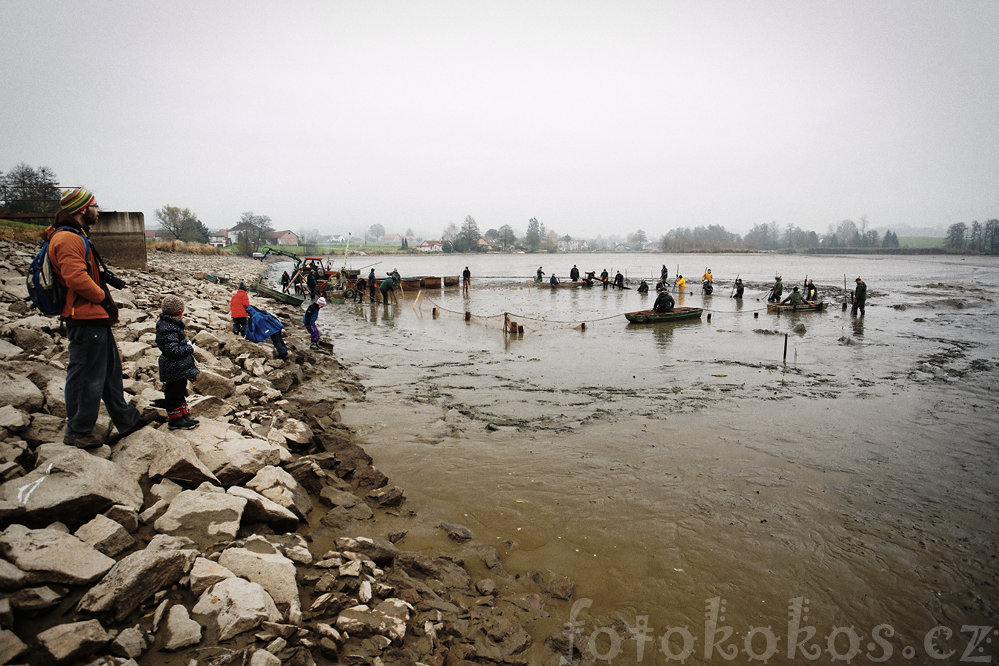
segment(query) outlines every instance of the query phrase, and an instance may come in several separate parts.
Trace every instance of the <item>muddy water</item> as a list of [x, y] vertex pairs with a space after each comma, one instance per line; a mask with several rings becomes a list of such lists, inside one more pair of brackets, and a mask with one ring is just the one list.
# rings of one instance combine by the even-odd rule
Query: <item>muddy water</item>
[[[694, 257], [716, 273], [716, 296], [685, 295], [683, 304], [706, 307], [712, 318], [682, 325], [628, 326], [620, 313], [650, 307], [652, 296], [600, 289], [550, 291], [529, 285], [538, 256], [388, 258], [376, 267], [382, 273], [396, 265], [403, 274], [456, 274], [474, 260], [472, 291], [466, 299], [458, 290], [406, 295], [396, 308], [353, 304], [325, 309], [320, 321], [342, 359], [363, 377], [369, 400], [344, 412], [344, 421], [358, 429], [377, 465], [406, 490], [411, 505], [424, 519], [407, 540], [430, 539], [439, 519], [465, 524], [481, 542], [497, 546], [510, 572], [549, 568], [573, 578], [585, 654], [607, 657], [613, 663], [671, 663], [692, 646], [687, 663], [749, 662], [756, 655], [794, 663], [821, 647], [823, 662], [846, 655], [860, 662], [952, 663], [979, 637], [966, 626], [997, 625], [997, 403], [999, 262], [991, 259], [737, 256]], [[842, 298], [843, 274], [865, 277], [870, 295], [866, 316], [857, 320], [834, 304], [827, 312], [778, 317], [766, 314], [762, 297], [775, 270], [790, 284], [812, 275], [822, 294]], [[632, 255], [561, 255], [559, 265], [651, 277], [666, 258]], [[541, 642], [571, 618], [572, 602], [551, 602], [549, 616], [534, 623], [534, 662], [548, 655]], [[727, 297], [735, 272], [750, 284], [741, 306]], [[502, 335], [504, 311], [526, 327], [522, 338]], [[630, 639], [629, 627], [647, 627], [648, 644]], [[999, 658], [993, 635], [976, 655]]]

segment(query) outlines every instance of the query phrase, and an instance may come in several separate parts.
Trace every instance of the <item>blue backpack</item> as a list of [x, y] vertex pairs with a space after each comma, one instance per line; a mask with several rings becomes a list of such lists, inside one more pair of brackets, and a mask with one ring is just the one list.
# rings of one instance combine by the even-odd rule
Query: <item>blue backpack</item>
[[[29, 267], [25, 282], [32, 305], [38, 309], [42, 314], [51, 316], [60, 314], [65, 304], [68, 289], [59, 282], [49, 258], [48, 252], [51, 236], [42, 243], [38, 252], [33, 259]], [[56, 231], [69, 231], [77, 234], [83, 239], [88, 272], [90, 268], [91, 245], [86, 236], [74, 227], [65, 226], [56, 228]]]

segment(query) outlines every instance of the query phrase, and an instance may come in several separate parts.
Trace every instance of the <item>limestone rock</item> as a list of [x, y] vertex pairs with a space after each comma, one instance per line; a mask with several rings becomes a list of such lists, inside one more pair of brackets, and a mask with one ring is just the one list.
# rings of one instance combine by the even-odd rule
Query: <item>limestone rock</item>
[[234, 538], [238, 532], [243, 513], [247, 503], [246, 499], [222, 493], [206, 492], [195, 490], [188, 490], [180, 493], [171, 501], [167, 511], [153, 523], [156, 530], [167, 534], [185, 536], [201, 546], [208, 546], [228, 541]]
[[103, 515], [97, 515], [89, 522], [80, 527], [75, 533], [76, 537], [89, 544], [109, 557], [114, 557], [132, 546], [136, 542], [123, 526]]
[[77, 605], [77, 610], [107, 616], [114, 622], [120, 622], [143, 602], [157, 591], [178, 581], [191, 567], [197, 555], [197, 551], [185, 550], [151, 551], [147, 549], [126, 556], [95, 586], [88, 591]]
[[9, 404], [5, 404], [0, 409], [0, 427], [12, 432], [16, 432], [22, 430], [28, 426], [30, 422], [30, 418], [27, 413]]
[[[20, 433], [28, 443], [36, 447], [43, 444], [62, 441], [64, 435], [65, 419], [59, 416], [39, 412], [35, 412], [28, 427]], [[101, 437], [102, 433], [107, 431], [99, 422], [94, 432], [95, 436]]]
[[24, 588], [10, 595], [9, 600], [14, 610], [26, 613], [32, 613], [50, 608], [59, 604], [65, 596], [67, 588], [54, 589], [48, 585], [40, 587]]
[[28, 581], [79, 584], [90, 582], [105, 574], [114, 564], [114, 560], [101, 553], [76, 537], [56, 530], [48, 529], [31, 530], [24, 526], [15, 524], [10, 526], [0, 534], [0, 553], [28, 575]]
[[438, 526], [445, 530], [449, 538], [459, 543], [465, 542], [473, 538], [474, 535], [470, 529], [464, 526], [451, 523], [445, 521], [440, 523]]
[[530, 577], [539, 587], [543, 593], [557, 599], [567, 600], [571, 598], [574, 590], [574, 582], [567, 576], [556, 573], [550, 570], [546, 570], [542, 572], [531, 572]]
[[13, 632], [8, 629], [2, 629], [0, 632], [0, 663], [5, 664], [9, 663], [27, 649], [27, 645]]
[[308, 494], [289, 473], [279, 467], [268, 466], [259, 470], [246, 486], [282, 506], [294, 512], [301, 518], [306, 519], [312, 508], [312, 503]]
[[202, 636], [202, 626], [196, 621], [191, 619], [186, 608], [180, 604], [175, 604], [169, 609], [164, 623], [161, 628], [162, 640], [161, 648], [166, 651], [174, 651], [200, 643]]
[[126, 470], [137, 481], [147, 474], [150, 466], [166, 450], [177, 441], [170, 433], [151, 428], [144, 428], [123, 439], [119, 442], [112, 456], [112, 461]]
[[199, 457], [216, 476], [223, 485], [227, 486], [244, 483], [264, 467], [279, 464], [281, 460], [281, 447], [267, 440], [252, 438], [216, 440], [203, 439], [192, 442]]
[[248, 522], [256, 522], [268, 524], [280, 531], [292, 531], [296, 529], [299, 521], [297, 516], [290, 510], [280, 505], [257, 492], [240, 486], [233, 486], [226, 490], [228, 494], [246, 499], [247, 503], [244, 513], [244, 520]]
[[221, 642], [246, 631], [254, 629], [264, 621], [275, 622], [280, 621], [281, 616], [272, 599], [260, 584], [250, 582], [238, 577], [224, 579], [202, 594], [193, 610], [194, 614], [210, 617], [217, 627], [218, 637]]
[[144, 653], [148, 646], [145, 636], [143, 631], [137, 627], [129, 627], [121, 631], [108, 647], [108, 651], [112, 654], [127, 659], [136, 659]]
[[296, 445], [307, 445], [311, 442], [312, 432], [310, 428], [303, 422], [296, 419], [288, 419], [280, 429], [280, 434], [289, 442]]
[[258, 552], [244, 548], [228, 548], [219, 557], [219, 564], [237, 575], [259, 584], [266, 590], [278, 608], [285, 616], [289, 623], [298, 625], [301, 620], [301, 606], [295, 574], [295, 567], [293, 562], [280, 553], [264, 540], [256, 540], [252, 546], [256, 549], [270, 548], [272, 552]]
[[366, 556], [382, 567], [390, 565], [400, 551], [394, 544], [384, 539], [364, 537], [351, 538], [347, 537], [336, 538], [334, 543], [337, 550], [355, 552]]
[[235, 388], [235, 384], [233, 380], [207, 369], [202, 369], [197, 378], [196, 383], [196, 388], [199, 394], [215, 396], [223, 399], [232, 395]]
[[206, 590], [218, 582], [227, 578], [235, 577], [234, 573], [218, 563], [203, 557], [198, 557], [195, 561], [189, 576], [189, 584], [192, 593], [199, 596]]
[[373, 609], [365, 605], [360, 605], [349, 608], [341, 612], [336, 621], [336, 629], [341, 632], [346, 632], [352, 636], [366, 636], [374, 634], [384, 636], [397, 644], [401, 644], [406, 632], [406, 623], [410, 616], [411, 605], [401, 599], [390, 598], [381, 602]]
[[16, 520], [38, 522], [62, 519], [77, 524], [84, 522], [115, 504], [119, 504], [138, 509], [142, 503], [142, 491], [137, 482], [113, 462], [99, 458], [85, 451], [69, 447], [59, 447], [59, 453], [23, 477], [9, 481], [0, 486], [0, 521]]
[[110, 637], [96, 619], [85, 621], [58, 625], [38, 634], [37, 638], [39, 643], [52, 657], [56, 662], [63, 663], [88, 654], [104, 646], [110, 641]]
[[167, 445], [150, 464], [147, 472], [150, 479], [166, 478], [182, 484], [198, 485], [206, 480], [217, 485], [218, 480], [212, 472], [201, 462], [190, 443], [183, 440], [172, 440]]
[[30, 412], [40, 411], [44, 400], [42, 392], [27, 378], [20, 376], [11, 376], [3, 373], [0, 377], [0, 404], [6, 404]]
[[27, 575], [20, 569], [6, 560], [0, 559], [0, 591], [12, 591], [20, 588], [27, 583]]

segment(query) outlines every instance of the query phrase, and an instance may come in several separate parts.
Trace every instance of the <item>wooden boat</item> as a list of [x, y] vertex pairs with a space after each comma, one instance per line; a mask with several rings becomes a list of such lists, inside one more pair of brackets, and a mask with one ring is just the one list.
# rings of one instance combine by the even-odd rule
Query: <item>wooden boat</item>
[[445, 287], [455, 286], [459, 286], [461, 280], [460, 276], [444, 276], [443, 283]]
[[433, 276], [421, 276], [421, 286], [424, 288], [440, 289], [442, 286], [442, 278]]
[[[581, 281], [572, 282], [571, 280], [562, 281], [560, 280], [557, 286], [558, 289], [569, 288], [576, 288], [588, 286]], [[550, 282], [546, 280], [542, 283], [536, 283], [539, 288], [551, 288]]]
[[624, 314], [628, 321], [632, 323], [654, 323], [669, 322], [689, 319], [700, 318], [704, 309], [689, 307], [676, 307], [672, 312], [657, 312], [651, 309], [627, 313]]
[[304, 300], [302, 297], [269, 288], [259, 283], [251, 286], [251, 288], [260, 294], [285, 303], [296, 306], [300, 306]]
[[420, 289], [422, 286], [422, 278], [418, 277], [403, 277], [401, 280], [401, 285], [404, 290], [411, 290], [415, 291]]
[[779, 314], [783, 313], [816, 312], [824, 310], [827, 304], [822, 301], [816, 301], [814, 302], [807, 302], [797, 306], [794, 306], [790, 304], [768, 303], [767, 308], [768, 313], [775, 313]]

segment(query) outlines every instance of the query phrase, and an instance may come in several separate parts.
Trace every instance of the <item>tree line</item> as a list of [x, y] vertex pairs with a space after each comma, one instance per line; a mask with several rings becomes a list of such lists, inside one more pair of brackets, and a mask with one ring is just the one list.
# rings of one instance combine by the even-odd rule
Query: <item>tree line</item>
[[990, 219], [983, 224], [975, 220], [969, 225], [962, 223], [956, 223], [949, 226], [946, 235], [945, 242], [946, 248], [970, 250], [988, 254], [999, 254], [999, 219]]

